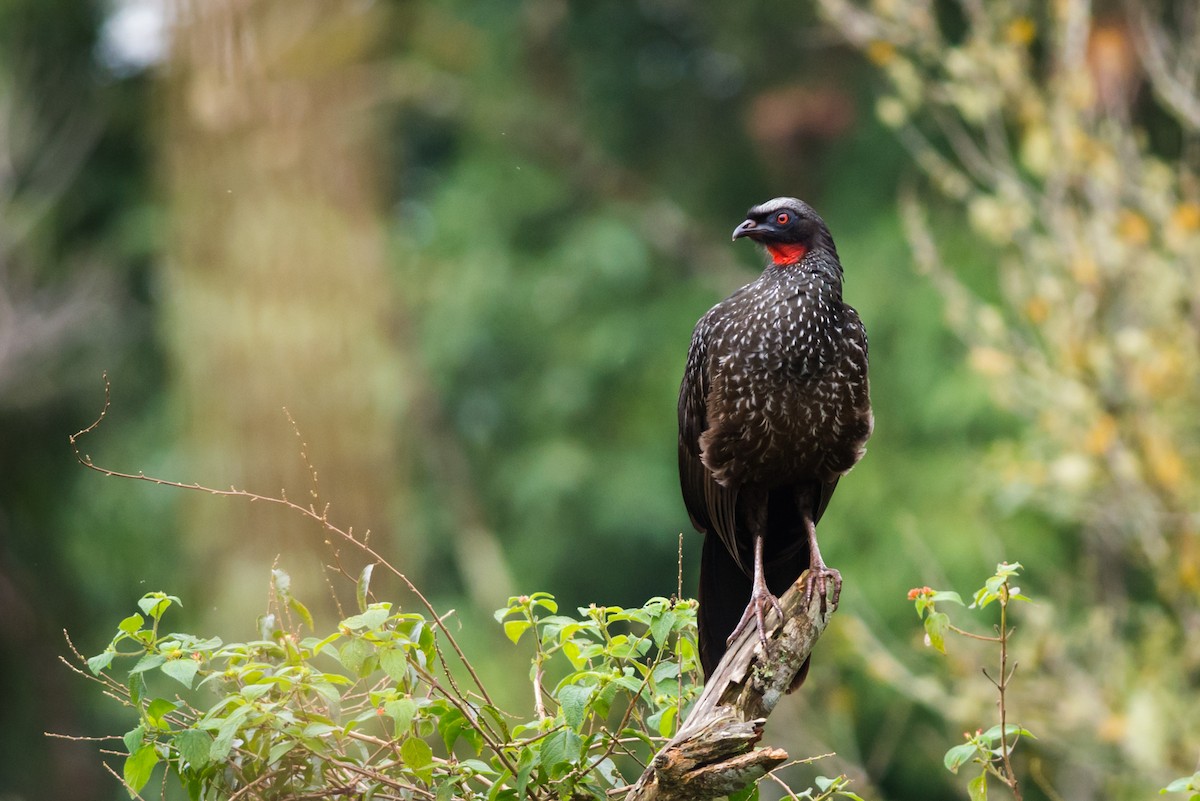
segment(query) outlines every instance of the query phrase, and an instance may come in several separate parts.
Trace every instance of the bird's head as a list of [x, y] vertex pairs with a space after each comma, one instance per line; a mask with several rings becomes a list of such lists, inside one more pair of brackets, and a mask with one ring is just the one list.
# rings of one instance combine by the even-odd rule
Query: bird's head
[[792, 197], [779, 197], [750, 208], [746, 215], [746, 219], [733, 230], [733, 240], [744, 237], [749, 238], [764, 246], [770, 255], [774, 264], [781, 267], [800, 263], [809, 252], [823, 248], [836, 257], [833, 241], [825, 223], [807, 203]]

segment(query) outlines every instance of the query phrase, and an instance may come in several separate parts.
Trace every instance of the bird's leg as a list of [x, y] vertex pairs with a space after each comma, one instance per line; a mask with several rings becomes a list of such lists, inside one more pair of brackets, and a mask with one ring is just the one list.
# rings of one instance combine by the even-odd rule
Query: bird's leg
[[840, 572], [827, 566], [822, 559], [816, 537], [816, 528], [811, 514], [804, 512], [804, 519], [809, 544], [810, 564], [806, 580], [805, 595], [806, 606], [811, 604], [814, 592], [820, 596], [822, 615], [826, 610], [826, 602], [829, 588], [828, 583], [832, 581], [832, 603], [837, 606], [842, 585]]
[[747, 628], [751, 621], [755, 621], [760, 641], [764, 649], [768, 646], [765, 628], [765, 612], [768, 607], [774, 608], [782, 620], [784, 612], [779, 602], [766, 585], [763, 561], [764, 536], [756, 531], [754, 535], [754, 564], [752, 593], [748, 604], [739, 622], [727, 639], [727, 647]]

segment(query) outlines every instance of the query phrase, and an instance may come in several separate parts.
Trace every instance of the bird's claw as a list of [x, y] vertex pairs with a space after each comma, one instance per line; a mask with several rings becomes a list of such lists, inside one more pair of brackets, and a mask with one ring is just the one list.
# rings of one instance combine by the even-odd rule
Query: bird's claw
[[773, 608], [782, 620], [784, 616], [783, 609], [778, 599], [767, 590], [754, 592], [741, 618], [726, 641], [727, 648], [742, 634], [752, 621], [756, 624], [759, 640], [765, 651], [768, 644], [765, 621], [765, 612], [767, 607]]
[[829, 595], [829, 583], [832, 582], [832, 602], [835, 608], [839, 601], [842, 584], [842, 579], [840, 572], [823, 564], [811, 566], [807, 574], [805, 590], [805, 598], [806, 606], [811, 605], [815, 592], [820, 598], [822, 615], [827, 611], [827, 599]]

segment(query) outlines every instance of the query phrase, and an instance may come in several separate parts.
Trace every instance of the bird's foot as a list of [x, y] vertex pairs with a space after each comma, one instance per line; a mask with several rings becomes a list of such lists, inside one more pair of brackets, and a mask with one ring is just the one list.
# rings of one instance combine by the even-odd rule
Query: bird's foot
[[822, 615], [826, 612], [828, 599], [832, 588], [832, 603], [836, 607], [838, 603], [842, 586], [842, 578], [838, 570], [830, 568], [822, 562], [810, 566], [807, 572], [805, 591], [805, 598], [806, 606], [811, 605], [815, 593], [820, 599]]
[[761, 644], [766, 650], [767, 642], [765, 619], [766, 610], [771, 607], [777, 612], [782, 620], [784, 615], [782, 607], [776, 597], [763, 586], [753, 591], [749, 602], [741, 618], [726, 641], [726, 647], [730, 646], [748, 627], [751, 623], [755, 623]]

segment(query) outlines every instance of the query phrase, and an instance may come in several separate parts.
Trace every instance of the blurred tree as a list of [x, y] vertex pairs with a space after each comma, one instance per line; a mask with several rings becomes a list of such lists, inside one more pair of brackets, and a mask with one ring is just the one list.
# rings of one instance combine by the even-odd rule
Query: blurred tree
[[[419, 561], [419, 539], [393, 521], [404, 517], [398, 425], [406, 394], [394, 321], [395, 294], [386, 270], [379, 79], [370, 65], [389, 14], [382, 4], [241, 0], [226, 3], [176, 5], [169, 62], [163, 71], [161, 149], [171, 234], [166, 257], [163, 320], [176, 397], [184, 412], [189, 477], [289, 494], [374, 532], [377, 546], [411, 552], [406, 565]], [[220, 577], [218, 605], [257, 603], [271, 558], [287, 552], [289, 567], [312, 593], [317, 567], [327, 554], [317, 533], [263, 506], [241, 507], [193, 497], [186, 505], [184, 536], [206, 573]], [[282, 407], [295, 419], [295, 437]]]

